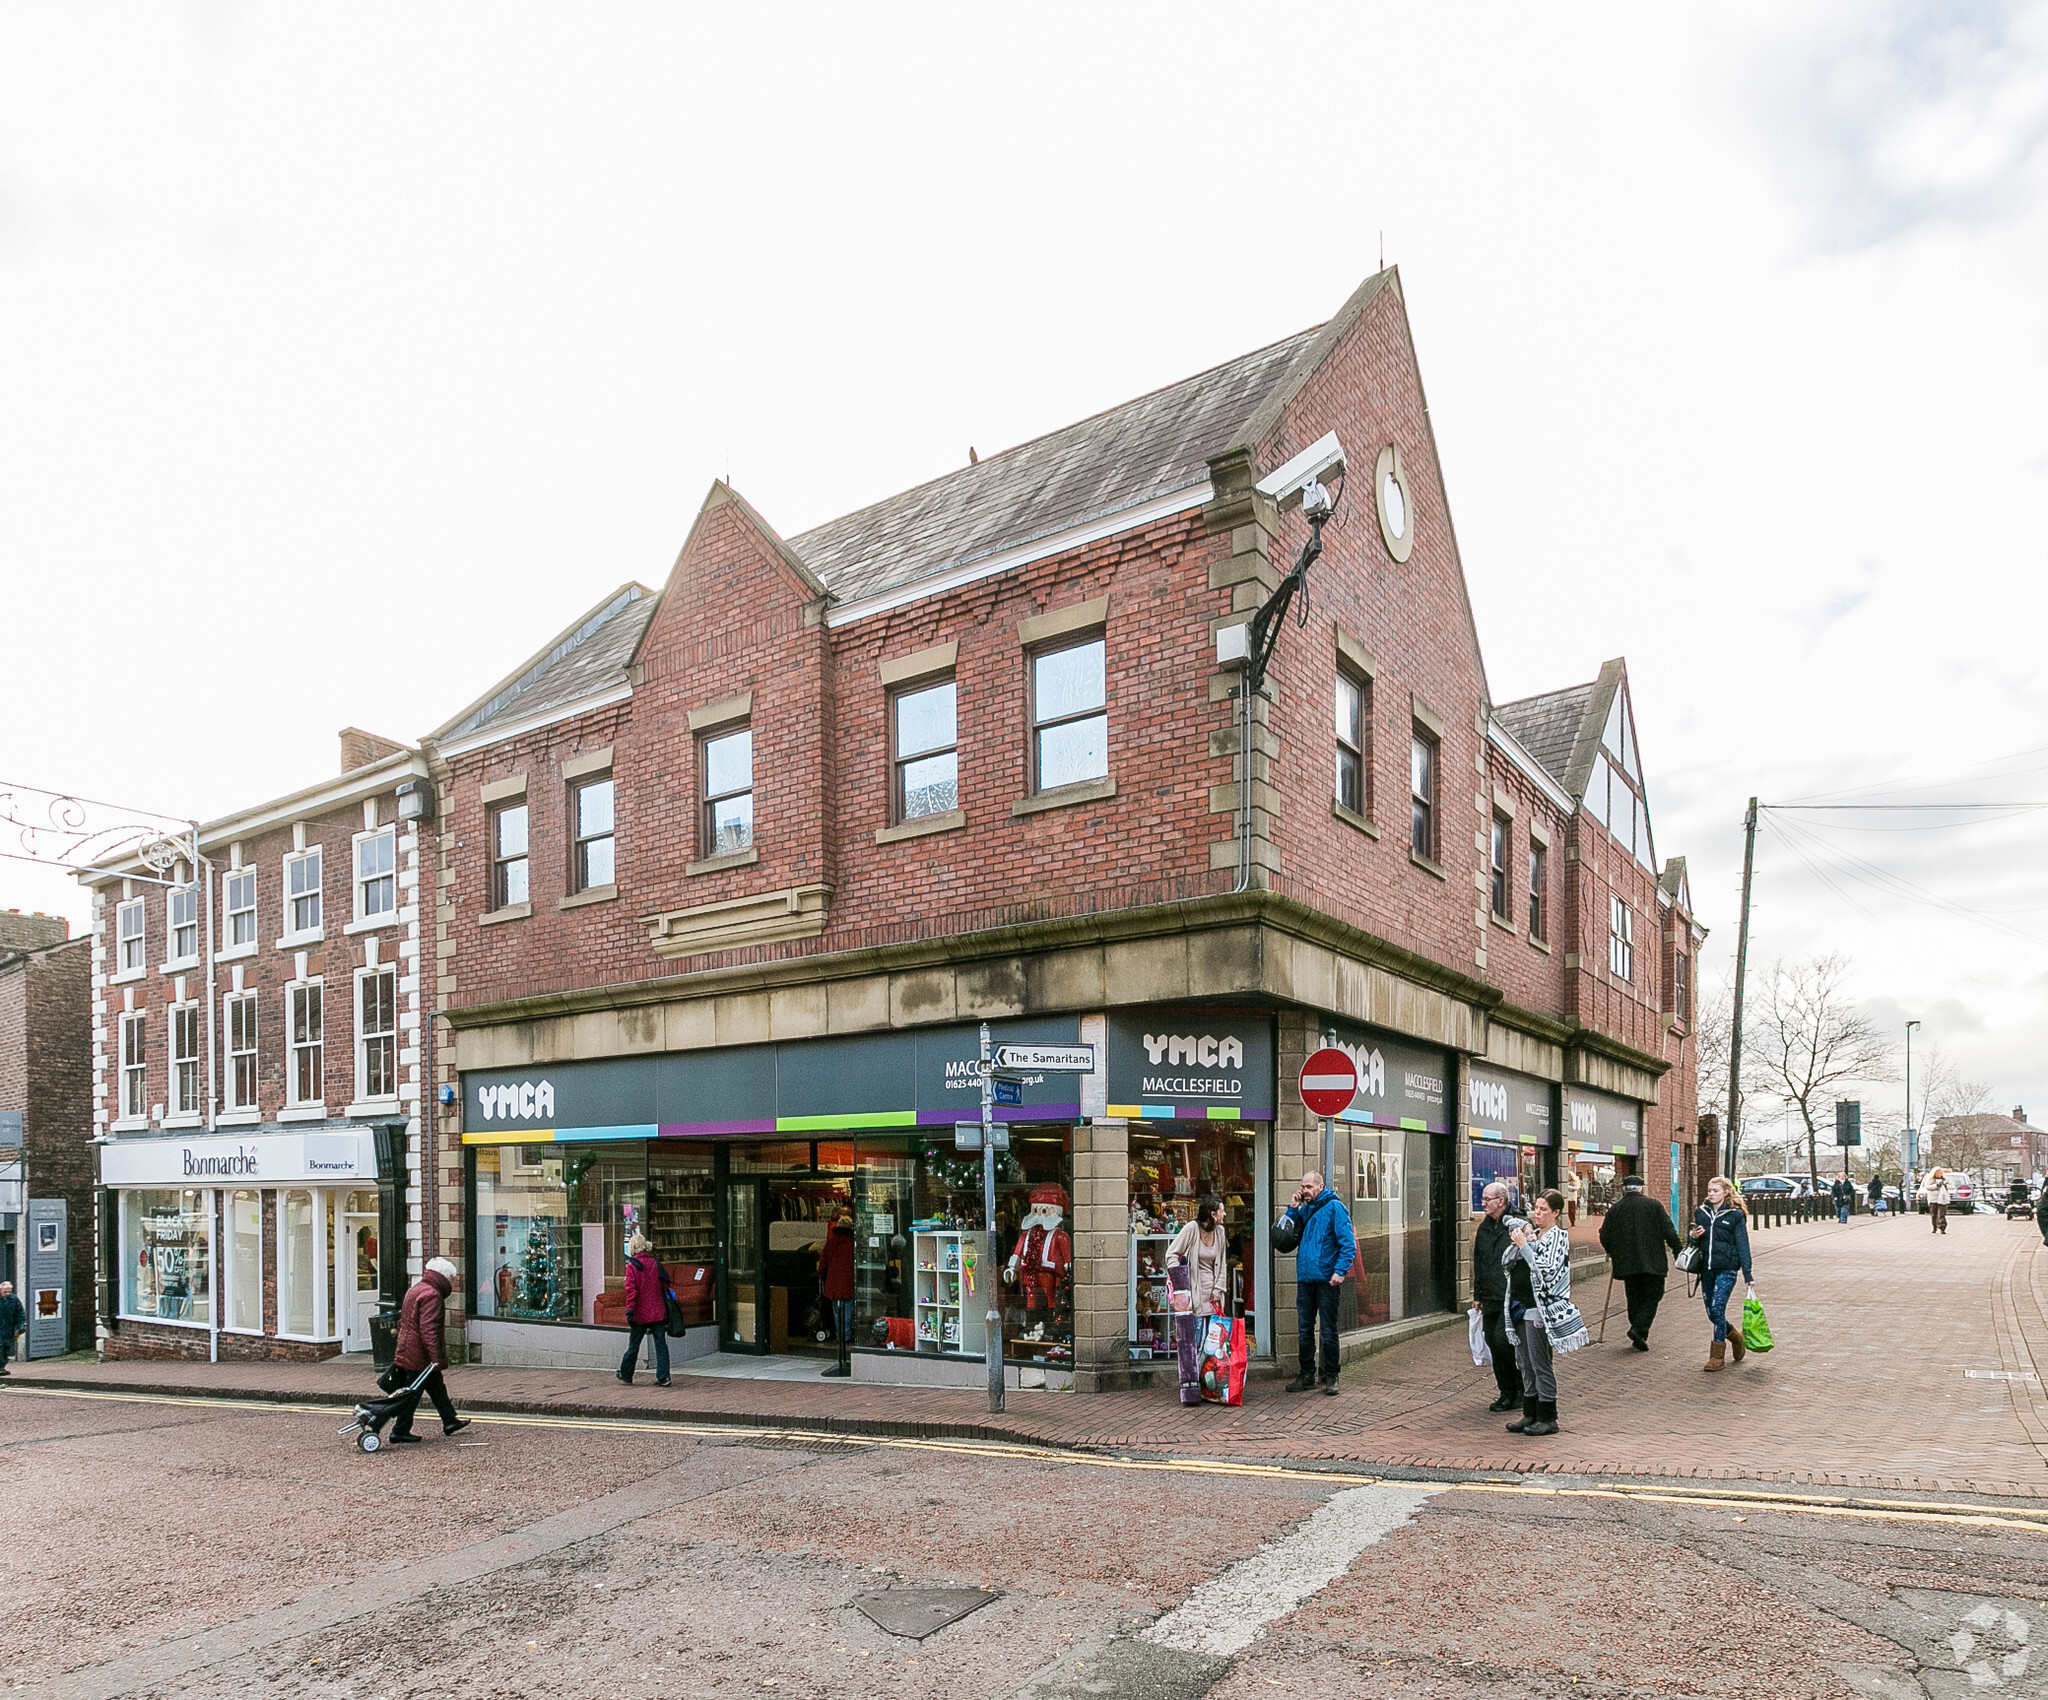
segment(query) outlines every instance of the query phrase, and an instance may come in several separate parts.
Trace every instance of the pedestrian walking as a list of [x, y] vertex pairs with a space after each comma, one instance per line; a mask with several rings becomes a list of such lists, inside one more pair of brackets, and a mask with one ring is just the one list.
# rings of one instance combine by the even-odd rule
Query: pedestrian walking
[[26, 1315], [24, 1307], [16, 1296], [11, 1282], [0, 1281], [0, 1376], [8, 1375], [8, 1359], [13, 1355], [15, 1341], [26, 1329]]
[[667, 1332], [667, 1296], [669, 1285], [665, 1270], [645, 1235], [636, 1233], [629, 1239], [625, 1273], [629, 1342], [615, 1377], [624, 1384], [631, 1385], [643, 1339], [651, 1336], [654, 1346], [656, 1385], [669, 1386], [671, 1371]]
[[1630, 1346], [1646, 1353], [1648, 1335], [1665, 1290], [1668, 1269], [1667, 1248], [1674, 1255], [1685, 1247], [1665, 1206], [1648, 1195], [1641, 1175], [1624, 1176], [1622, 1195], [1608, 1211], [1600, 1228], [1599, 1241], [1610, 1257], [1613, 1274], [1623, 1282], [1627, 1303]]
[[1473, 1247], [1473, 1309], [1479, 1311], [1499, 1394], [1487, 1410], [1501, 1413], [1521, 1408], [1522, 1384], [1506, 1314], [1510, 1279], [1505, 1265], [1514, 1248], [1506, 1222], [1509, 1194], [1504, 1182], [1488, 1182], [1482, 1193], [1482, 1214], [1476, 1228]]
[[1755, 1296], [1746, 1212], [1740, 1192], [1727, 1178], [1716, 1176], [1707, 1184], [1706, 1201], [1696, 1210], [1690, 1233], [1701, 1244], [1701, 1290], [1714, 1333], [1704, 1371], [1722, 1371], [1731, 1346], [1736, 1363], [1747, 1354], [1740, 1323], [1730, 1325], [1725, 1311], [1738, 1274], [1746, 1284], [1746, 1298]]
[[1567, 1203], [1567, 1226], [1575, 1228], [1581, 1205], [1583, 1180], [1575, 1168], [1567, 1169], [1565, 1180]]
[[1183, 1226], [1168, 1247], [1165, 1262], [1167, 1270], [1186, 1269], [1189, 1310], [1174, 1315], [1180, 1377], [1180, 1398], [1182, 1405], [1199, 1405], [1202, 1401], [1200, 1381], [1200, 1345], [1206, 1317], [1228, 1311], [1228, 1238], [1226, 1229], [1227, 1209], [1216, 1194], [1203, 1194], [1198, 1204], [1195, 1220]]
[[2035, 1214], [2038, 1227], [2042, 1235], [2044, 1244], [2048, 1244], [2048, 1185], [2044, 1185], [2037, 1189], [2038, 1194]]
[[1930, 1232], [1945, 1235], [1948, 1210], [1953, 1195], [1945, 1174], [1937, 1174], [1929, 1180], [1927, 1192], [1931, 1220]]
[[1855, 1189], [1849, 1178], [1845, 1175], [1836, 1178], [1829, 1191], [1836, 1208], [1839, 1224], [1846, 1225], [1849, 1221], [1855, 1197]]
[[1554, 1355], [1575, 1350], [1587, 1342], [1587, 1329], [1570, 1297], [1570, 1239], [1563, 1221], [1566, 1199], [1557, 1189], [1549, 1189], [1531, 1200], [1529, 1220], [1510, 1219], [1508, 1316], [1514, 1328], [1523, 1393], [1523, 1418], [1505, 1425], [1510, 1432], [1544, 1437], [1559, 1432]]
[[851, 1212], [842, 1206], [838, 1209], [819, 1252], [818, 1269], [821, 1296], [829, 1309], [833, 1337], [841, 1344], [840, 1360], [820, 1373], [825, 1377], [850, 1376], [851, 1368], [845, 1357], [853, 1338], [855, 1290], [855, 1240]]
[[[403, 1301], [396, 1337], [394, 1365], [408, 1380], [432, 1366], [420, 1395], [431, 1399], [448, 1436], [469, 1425], [470, 1420], [458, 1416], [444, 1382], [447, 1360], [444, 1335], [445, 1305], [457, 1272], [454, 1263], [439, 1256], [427, 1262], [421, 1279], [408, 1290]], [[411, 1432], [418, 1401], [415, 1397], [395, 1418], [390, 1439], [393, 1444], [415, 1443], [421, 1438]]]
[[1874, 1217], [1882, 1217], [1888, 1214], [1883, 1186], [1880, 1176], [1874, 1173], [1868, 1185], [1868, 1198], [1869, 1208]]
[[[1318, 1386], [1326, 1395], [1336, 1395], [1339, 1369], [1337, 1323], [1338, 1300], [1342, 1283], [1356, 1256], [1356, 1235], [1348, 1215], [1334, 1191], [1326, 1188], [1321, 1171], [1305, 1171], [1282, 1222], [1291, 1221], [1300, 1238], [1296, 1253], [1297, 1311], [1300, 1374], [1287, 1390], [1302, 1393]], [[1316, 1368], [1319, 1342], [1322, 1364], [1320, 1379]]]

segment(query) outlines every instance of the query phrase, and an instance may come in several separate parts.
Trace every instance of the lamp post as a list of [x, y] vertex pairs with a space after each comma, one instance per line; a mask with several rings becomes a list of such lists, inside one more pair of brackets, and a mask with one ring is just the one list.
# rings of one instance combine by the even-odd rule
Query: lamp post
[[1911, 1204], [1914, 1173], [1918, 1166], [1918, 1137], [1914, 1122], [1911, 1088], [1911, 1046], [1913, 1029], [1922, 1024], [1917, 1019], [1905, 1022], [1906, 1059], [1905, 1064], [1905, 1149], [1902, 1153], [1905, 1170], [1902, 1180], [1902, 1211]]

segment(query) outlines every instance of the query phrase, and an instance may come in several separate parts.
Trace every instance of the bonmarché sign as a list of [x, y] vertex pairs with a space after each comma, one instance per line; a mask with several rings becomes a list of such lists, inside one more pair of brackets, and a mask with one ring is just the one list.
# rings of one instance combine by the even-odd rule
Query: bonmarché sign
[[260, 1175], [260, 1162], [258, 1148], [240, 1145], [231, 1153], [200, 1153], [185, 1145], [181, 1150], [184, 1178], [203, 1178], [256, 1177]]

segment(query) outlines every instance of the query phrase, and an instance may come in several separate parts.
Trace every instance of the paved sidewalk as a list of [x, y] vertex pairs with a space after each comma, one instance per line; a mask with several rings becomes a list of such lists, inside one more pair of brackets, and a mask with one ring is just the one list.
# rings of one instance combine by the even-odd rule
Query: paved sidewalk
[[[1619, 1290], [1605, 1343], [1560, 1360], [1561, 1435], [1522, 1442], [1483, 1408], [1493, 1395], [1491, 1372], [1472, 1367], [1462, 1329], [1438, 1331], [1349, 1368], [1339, 1397], [1283, 1394], [1277, 1382], [1255, 1383], [1243, 1408], [1181, 1409], [1172, 1390], [1096, 1395], [1011, 1392], [1005, 1414], [991, 1417], [980, 1392], [677, 1375], [672, 1388], [623, 1387], [601, 1371], [473, 1368], [450, 1377], [457, 1401], [473, 1409], [593, 1416], [639, 1416], [858, 1432], [973, 1437], [1130, 1453], [1406, 1467], [1722, 1479], [2048, 1498], [2048, 1253], [2033, 1226], [1979, 1215], [1953, 1218], [1947, 1237], [1931, 1236], [1920, 1218], [1801, 1225], [1755, 1234], [1756, 1278], [1779, 1348], [1712, 1377], [1700, 1372], [1709, 1333], [1701, 1306], [1674, 1274], [1646, 1356], [1627, 1350]], [[362, 1359], [313, 1365], [59, 1362], [18, 1367], [14, 1384], [216, 1393], [344, 1402], [367, 1387]], [[1597, 1331], [1605, 1281], [1574, 1295]]]

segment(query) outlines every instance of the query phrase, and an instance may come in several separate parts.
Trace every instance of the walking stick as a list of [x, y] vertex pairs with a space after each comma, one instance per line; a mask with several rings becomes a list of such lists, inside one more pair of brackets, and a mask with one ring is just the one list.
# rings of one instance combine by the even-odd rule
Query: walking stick
[[1609, 1308], [1611, 1307], [1611, 1301], [1614, 1278], [1611, 1268], [1610, 1270], [1602, 1312], [1600, 1328], [1597, 1343], [1603, 1343]]

